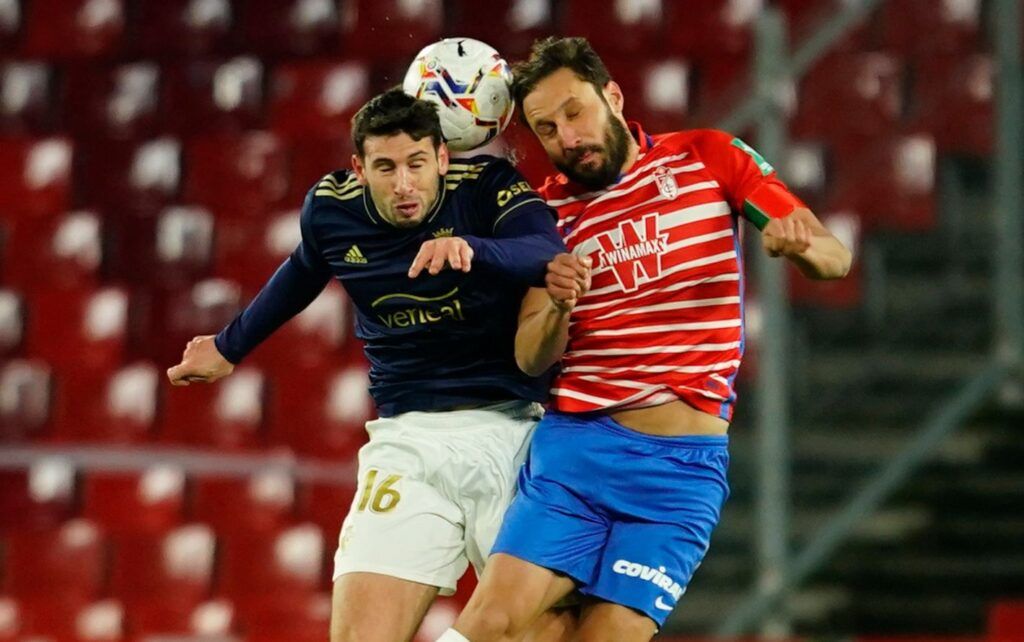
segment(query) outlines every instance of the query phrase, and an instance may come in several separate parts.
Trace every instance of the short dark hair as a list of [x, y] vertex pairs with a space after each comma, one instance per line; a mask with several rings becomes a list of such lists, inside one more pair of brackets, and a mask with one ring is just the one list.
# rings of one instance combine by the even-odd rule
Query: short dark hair
[[367, 102], [355, 115], [352, 120], [352, 140], [359, 157], [364, 157], [364, 143], [368, 136], [389, 136], [404, 132], [417, 141], [429, 135], [436, 151], [443, 140], [441, 127], [436, 104], [418, 99], [405, 93], [402, 89], [396, 87], [376, 96]]
[[602, 90], [612, 78], [603, 62], [586, 39], [582, 37], [558, 37], [552, 36], [534, 42], [529, 59], [513, 65], [513, 96], [522, 116], [522, 102], [541, 80], [562, 68], [570, 68], [578, 78], [593, 85], [599, 96], [603, 96]]

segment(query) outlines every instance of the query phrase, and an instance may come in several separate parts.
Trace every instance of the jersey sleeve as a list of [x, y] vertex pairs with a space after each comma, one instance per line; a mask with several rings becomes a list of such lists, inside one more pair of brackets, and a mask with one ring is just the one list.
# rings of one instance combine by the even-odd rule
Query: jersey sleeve
[[529, 184], [525, 179], [507, 160], [497, 159], [489, 164], [481, 176], [476, 197], [478, 211], [487, 215], [492, 232], [497, 235], [500, 227], [509, 220], [524, 214], [550, 217], [552, 221], [557, 220], [557, 215], [553, 209], [549, 208], [541, 197]]
[[759, 229], [763, 229], [770, 219], [788, 216], [794, 209], [807, 207], [778, 177], [774, 167], [755, 150], [740, 139], [724, 132], [715, 130], [704, 130], [695, 138], [695, 145], [705, 165], [719, 182], [733, 211], [743, 215]]

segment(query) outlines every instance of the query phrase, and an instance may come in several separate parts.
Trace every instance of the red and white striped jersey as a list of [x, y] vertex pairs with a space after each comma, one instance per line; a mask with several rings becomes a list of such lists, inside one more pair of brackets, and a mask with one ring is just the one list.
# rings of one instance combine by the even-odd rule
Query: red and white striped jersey
[[694, 130], [647, 136], [635, 122], [629, 125], [640, 146], [638, 161], [617, 183], [601, 191], [588, 192], [562, 175], [549, 178], [539, 193], [559, 212], [559, 225], [569, 251], [593, 258], [593, 286], [572, 312], [568, 346], [552, 391], [554, 408], [568, 413], [646, 407], [679, 399], [700, 410], [730, 420], [735, 396], [733, 384], [743, 353], [743, 283], [738, 226], [738, 214], [744, 214], [762, 228], [769, 217], [785, 216], [802, 203], [778, 180], [771, 166], [739, 139], [715, 130]]

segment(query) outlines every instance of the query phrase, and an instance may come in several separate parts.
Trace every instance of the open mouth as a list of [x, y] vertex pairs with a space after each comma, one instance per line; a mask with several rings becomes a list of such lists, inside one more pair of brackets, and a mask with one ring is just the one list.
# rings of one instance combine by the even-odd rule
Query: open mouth
[[417, 214], [419, 210], [419, 203], [415, 202], [411, 202], [409, 203], [401, 203], [396, 206], [397, 209], [401, 215], [407, 218], [411, 218]]

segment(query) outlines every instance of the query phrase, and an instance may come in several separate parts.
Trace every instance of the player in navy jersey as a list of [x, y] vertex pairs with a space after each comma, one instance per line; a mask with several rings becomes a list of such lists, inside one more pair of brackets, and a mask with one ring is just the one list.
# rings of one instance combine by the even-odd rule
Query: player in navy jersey
[[342, 528], [336, 558], [331, 640], [395, 641], [411, 639], [436, 594], [450, 594], [469, 563], [481, 569], [512, 495], [517, 471], [550, 385], [550, 372], [533, 378], [516, 367], [514, 344], [519, 306], [529, 287], [543, 283], [548, 261], [565, 249], [556, 230], [554, 214], [506, 160], [485, 156], [450, 161], [434, 106], [393, 89], [369, 101], [353, 119], [353, 169], [329, 173], [307, 194], [301, 215], [301, 243], [244, 311], [216, 336], [197, 337], [188, 344], [181, 363], [167, 370], [171, 383], [212, 382], [230, 374], [237, 363], [277, 328], [312, 302], [332, 278], [339, 280], [355, 304], [357, 332], [370, 365], [370, 390], [381, 418], [366, 424], [370, 440], [359, 452], [359, 488]]

